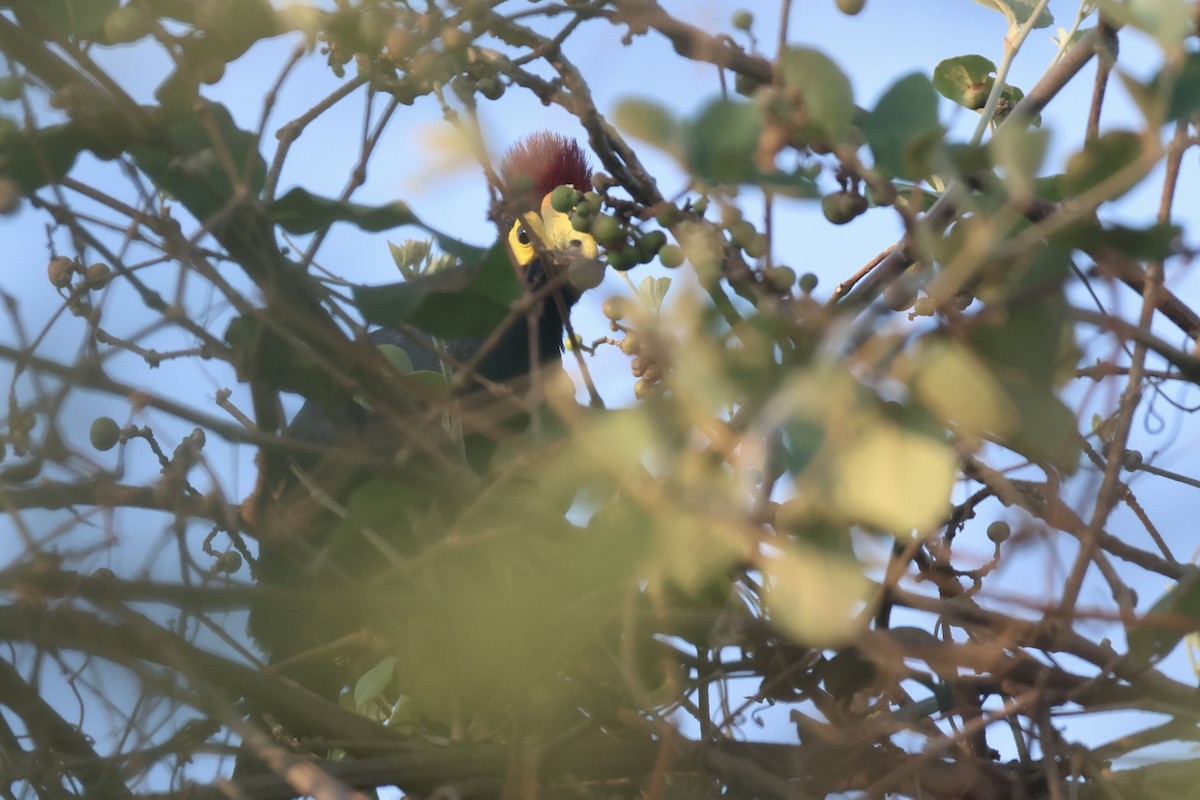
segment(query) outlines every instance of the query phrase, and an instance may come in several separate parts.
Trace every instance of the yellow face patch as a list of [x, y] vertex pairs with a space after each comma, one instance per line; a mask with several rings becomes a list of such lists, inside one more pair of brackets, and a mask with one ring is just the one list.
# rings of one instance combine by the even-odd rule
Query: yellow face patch
[[548, 193], [542, 200], [540, 213], [528, 212], [514, 223], [508, 234], [507, 243], [516, 264], [520, 267], [526, 267], [540, 249], [553, 253], [593, 259], [597, 257], [598, 249], [595, 241], [590, 234], [574, 230], [569, 215], [553, 209]]

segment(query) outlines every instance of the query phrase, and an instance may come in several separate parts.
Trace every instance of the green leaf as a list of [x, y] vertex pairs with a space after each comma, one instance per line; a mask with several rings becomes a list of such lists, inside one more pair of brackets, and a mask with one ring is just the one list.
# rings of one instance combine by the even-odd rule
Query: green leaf
[[642, 140], [672, 155], [679, 156], [681, 152], [682, 127], [670, 110], [652, 100], [637, 98], [627, 98], [618, 102], [613, 111], [613, 120], [616, 125], [632, 136]]
[[1167, 105], [1167, 122], [1192, 116], [1200, 110], [1200, 54], [1191, 53], [1186, 58], [1178, 71], [1169, 76], [1162, 73], [1156, 79], [1156, 83], [1170, 85], [1171, 89]]
[[366, 231], [378, 232], [405, 225], [416, 225], [420, 222], [404, 202], [395, 202], [380, 206], [370, 206], [324, 198], [312, 194], [301, 188], [294, 188], [271, 204], [270, 211], [272, 218], [287, 231], [294, 234], [307, 234], [328, 226], [337, 221], [347, 221]]
[[386, 326], [412, 325], [440, 338], [484, 337], [504, 321], [511, 305], [520, 297], [520, 286], [503, 243], [496, 243], [478, 267], [464, 266], [446, 268], [399, 283], [373, 287], [358, 286], [353, 289], [354, 301], [368, 322]]
[[[1031, 16], [1037, 5], [1037, 0], [974, 0], [979, 4], [1000, 11], [1012, 25], [1024, 24]], [[1043, 9], [1036, 19], [1033, 24], [1033, 28], [1044, 28], [1053, 24], [1053, 17], [1048, 9]]]
[[260, 193], [265, 182], [266, 164], [257, 148], [254, 134], [237, 128], [227, 108], [217, 103], [209, 103], [188, 118], [172, 122], [167, 128], [166, 145], [134, 145], [129, 151], [138, 167], [152, 180], [157, 188], [174, 196], [202, 223], [226, 207], [235, 196], [238, 187], [254, 196]]
[[1120, 25], [1126, 25], [1139, 29], [1157, 40], [1164, 49], [1175, 51], [1182, 47], [1185, 39], [1194, 31], [1190, 0], [1100, 0], [1101, 14]]
[[815, 128], [817, 134], [838, 142], [849, 132], [855, 113], [852, 85], [849, 80], [836, 63], [823, 53], [815, 49], [793, 47], [786, 50], [780, 56], [780, 72], [784, 86], [796, 89], [800, 92], [808, 118], [809, 124]]
[[[1105, 184], [1120, 171], [1134, 164], [1142, 157], [1143, 147], [1140, 135], [1130, 131], [1113, 130], [1103, 134], [1086, 144], [1069, 158], [1066, 171], [1066, 185], [1068, 193], [1076, 196]], [[1126, 179], [1107, 186], [1106, 198], [1113, 199], [1125, 193], [1134, 185], [1134, 180]]]
[[987, 58], [977, 55], [966, 55], [943, 60], [935, 67], [932, 82], [935, 89], [946, 98], [969, 109], [977, 110], [983, 108], [994, 84], [995, 64]]
[[1128, 632], [1129, 657], [1135, 665], [1142, 666], [1169, 654], [1187, 634], [1200, 630], [1200, 569], [1190, 565], [1182, 578], [1156, 601], [1147, 613], [1132, 626]]
[[[39, 0], [34, 6], [41, 17], [60, 32], [71, 36], [86, 37], [100, 31], [108, 15], [117, 9], [120, 4], [119, 0]], [[22, 20], [25, 15], [18, 7], [17, 14], [18, 20]]]
[[863, 568], [855, 559], [828, 553], [818, 547], [791, 543], [785, 547], [781, 545], [774, 554], [759, 554], [758, 566], [765, 578], [767, 608], [772, 621], [804, 644], [819, 647], [835, 647], [853, 639], [862, 624], [861, 608], [872, 594], [872, 586], [863, 573]]
[[327, 372], [305, 355], [305, 351], [294, 346], [256, 316], [247, 314], [237, 317], [228, 326], [224, 338], [234, 351], [237, 374], [241, 381], [260, 381], [279, 390], [300, 394], [326, 407], [341, 397], [338, 389], [331, 384]]
[[889, 88], [864, 122], [864, 132], [875, 159], [875, 167], [886, 176], [914, 180], [926, 177], [931, 172], [922, 155], [931, 143], [940, 139], [942, 130], [938, 122], [937, 95], [930, 80], [922, 74], [914, 73], [903, 78]]
[[759, 176], [754, 159], [762, 127], [761, 111], [751, 103], [726, 100], [716, 100], [707, 106], [687, 130], [686, 150], [689, 165], [694, 173], [705, 180], [719, 184], [735, 184], [751, 182]]
[[1005, 186], [1012, 198], [1023, 201], [1035, 193], [1037, 174], [1042, 165], [1049, 142], [1049, 132], [1015, 125], [1007, 125], [999, 127], [989, 142], [988, 148], [996, 165], [1002, 169]]
[[[80, 152], [89, 149], [93, 144], [93, 136], [84, 131], [74, 122], [46, 127], [28, 134], [19, 132], [6, 133], [0, 136], [0, 175], [16, 180], [25, 192], [31, 192], [47, 184], [59, 182], [70, 172]], [[15, 124], [8, 125], [8, 117], [0, 117], [0, 127], [15, 131]]]
[[354, 700], [359, 709], [384, 693], [391, 681], [397, 660], [395, 656], [388, 656], [362, 675], [356, 683], [354, 689]]
[[402, 201], [379, 206], [370, 206], [324, 198], [298, 187], [292, 189], [271, 204], [270, 211], [272, 218], [287, 231], [294, 234], [311, 233], [339, 221], [348, 222], [370, 232], [377, 232], [407, 225], [419, 226], [433, 235], [442, 250], [469, 264], [481, 262], [488, 253], [487, 249], [467, 244], [427, 226]]
[[868, 425], [855, 440], [838, 453], [833, 476], [832, 498], [836, 506], [847, 519], [855, 520], [872, 527], [902, 535], [913, 531], [928, 532], [944, 519], [949, 509], [950, 495], [957, 466], [957, 457], [944, 442], [880, 419]]

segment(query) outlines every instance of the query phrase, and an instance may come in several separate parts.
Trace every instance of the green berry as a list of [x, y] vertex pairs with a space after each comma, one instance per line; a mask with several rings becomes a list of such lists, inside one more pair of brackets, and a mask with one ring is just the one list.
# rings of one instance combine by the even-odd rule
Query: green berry
[[868, 203], [865, 198], [858, 194], [845, 191], [839, 191], [824, 196], [821, 201], [822, 211], [826, 218], [832, 223], [838, 225], [846, 224], [866, 211]]
[[656, 213], [656, 221], [661, 227], [668, 228], [677, 223], [680, 218], [680, 211], [674, 204], [668, 204]]
[[606, 257], [609, 264], [615, 269], [619, 271], [626, 271], [637, 265], [639, 256], [637, 250], [632, 248], [625, 247], [619, 249], [609, 250]]
[[645, 233], [638, 242], [638, 247], [639, 251], [646, 261], [651, 260], [667, 244], [667, 238], [665, 233], [656, 230]]
[[150, 21], [136, 5], [131, 4], [116, 9], [108, 15], [103, 24], [103, 31], [109, 43], [118, 44], [133, 42], [149, 34], [152, 30]]
[[5, 216], [13, 214], [19, 209], [22, 201], [22, 196], [19, 185], [13, 180], [9, 178], [0, 178], [0, 214]]
[[602, 305], [602, 312], [604, 316], [613, 321], [619, 321], [625, 317], [627, 312], [627, 302], [625, 298], [620, 296], [612, 296], [605, 299]]
[[785, 291], [791, 288], [796, 282], [796, 274], [794, 270], [786, 266], [778, 266], [768, 270], [766, 276], [769, 281], [777, 288]]
[[658, 252], [658, 257], [661, 264], [667, 268], [678, 268], [683, 262], [684, 258], [682, 249], [676, 245], [669, 244], [663, 246]]
[[568, 185], [562, 185], [557, 187], [552, 191], [550, 200], [552, 208], [561, 213], [569, 213], [582, 198], [582, 193]]
[[585, 233], [591, 230], [593, 223], [592, 217], [588, 214], [580, 213], [585, 206], [580, 206], [576, 211], [571, 214], [570, 219], [572, 228], [576, 231]]
[[888, 285], [883, 292], [884, 303], [890, 309], [898, 312], [907, 310], [912, 307], [917, 297], [917, 292], [912, 280], [902, 277]]
[[587, 291], [596, 287], [603, 281], [605, 270], [604, 265], [595, 259], [583, 258], [575, 258], [568, 266], [568, 279], [572, 286], [580, 291]]
[[850, 16], [856, 15], [862, 11], [865, 6], [865, 0], [836, 0], [838, 9], [843, 13]]
[[702, 197], [691, 204], [691, 209], [695, 214], [703, 216], [706, 213], [708, 205], [708, 200], [706, 197]]
[[617, 219], [607, 214], [600, 214], [594, 218], [591, 229], [592, 235], [598, 244], [604, 247], [612, 247], [625, 238], [625, 233]]
[[754, 19], [753, 15], [749, 10], [742, 9], [733, 13], [732, 22], [734, 28], [740, 30], [747, 31], [752, 27]]
[[811, 272], [807, 272], [800, 276], [799, 281], [799, 289], [806, 294], [811, 294], [816, 288], [819, 281], [818, 276]]
[[1007, 540], [1011, 535], [1011, 529], [1009, 523], [1001, 520], [992, 522], [987, 529], [987, 536], [994, 544], [999, 544]]
[[95, 419], [90, 427], [90, 440], [93, 447], [98, 450], [105, 451], [112, 449], [118, 442], [120, 438], [120, 427], [111, 417], [103, 416]]
[[233, 574], [240, 570], [243, 563], [243, 559], [240, 553], [231, 550], [224, 553], [218, 559], [216, 565], [217, 570], [226, 574]]
[[21, 96], [22, 88], [22, 81], [14, 75], [7, 75], [0, 78], [0, 100], [11, 101], [15, 101]]
[[488, 100], [498, 100], [505, 92], [506, 88], [504, 83], [497, 78], [493, 77], [486, 77], [479, 80], [477, 84], [478, 91]]
[[1129, 449], [1124, 452], [1121, 462], [1123, 468], [1127, 471], [1136, 471], [1142, 467], [1143, 463], [1143, 456], [1141, 452], [1133, 449]]

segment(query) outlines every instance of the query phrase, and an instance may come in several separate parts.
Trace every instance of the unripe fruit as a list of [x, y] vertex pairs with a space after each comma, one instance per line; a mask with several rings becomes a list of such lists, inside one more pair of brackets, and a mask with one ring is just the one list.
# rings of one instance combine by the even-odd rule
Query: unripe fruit
[[838, 225], [846, 224], [864, 212], [867, 208], [868, 204], [865, 198], [858, 194], [845, 191], [839, 191], [824, 196], [821, 202], [822, 212], [831, 223]]
[[592, 235], [598, 244], [605, 247], [611, 247], [624, 238], [624, 233], [618, 221], [610, 215], [600, 214], [594, 218], [591, 229]]
[[898, 312], [907, 310], [912, 307], [917, 297], [917, 293], [912, 281], [901, 278], [891, 283], [884, 289], [883, 296], [885, 305], [890, 309]]
[[95, 419], [90, 427], [90, 440], [93, 447], [98, 450], [105, 451], [112, 449], [118, 443], [120, 436], [120, 427], [111, 417], [103, 416]]
[[99, 289], [103, 288], [111, 281], [112, 275], [112, 271], [106, 264], [100, 263], [94, 263], [87, 268], [85, 272], [85, 285], [90, 289]]
[[682, 264], [684, 259], [682, 250], [679, 246], [669, 244], [663, 246], [658, 252], [658, 257], [661, 264], [667, 268], [677, 268]]
[[663, 207], [656, 215], [656, 221], [661, 227], [668, 228], [679, 221], [681, 214], [678, 208], [672, 204]]
[[241, 568], [243, 561], [241, 554], [236, 551], [228, 551], [220, 556], [217, 561], [216, 566], [217, 570], [226, 574], [234, 574]]
[[735, 29], [746, 31], [752, 27], [754, 18], [752, 13], [744, 8], [733, 13], [732, 24]]
[[604, 300], [602, 306], [602, 312], [604, 316], [613, 321], [618, 321], [624, 318], [627, 312], [627, 303], [626, 299], [620, 296], [611, 296]]
[[571, 227], [576, 231], [585, 233], [590, 231], [592, 227], [593, 221], [591, 216], [587, 214], [581, 213], [582, 206], [570, 215]]
[[836, 0], [838, 10], [847, 15], [854, 16], [861, 12], [865, 6], [865, 0]]
[[796, 283], [796, 274], [794, 270], [786, 266], [778, 266], [767, 271], [766, 277], [775, 287], [781, 290], [788, 290]]
[[13, 214], [20, 208], [22, 197], [19, 185], [13, 180], [8, 178], [0, 178], [0, 215], [9, 215]]
[[71, 259], [63, 256], [59, 256], [52, 259], [49, 263], [47, 270], [49, 279], [52, 285], [59, 289], [63, 289], [70, 285], [72, 277], [76, 268], [76, 263]]
[[479, 80], [477, 87], [481, 95], [490, 100], [498, 100], [505, 92], [506, 87], [504, 83], [495, 77], [486, 77]]
[[638, 248], [645, 261], [651, 260], [666, 245], [667, 239], [666, 234], [661, 231], [651, 231], [644, 234], [638, 243]]
[[151, 33], [151, 26], [150, 21], [138, 6], [130, 4], [116, 9], [107, 16], [103, 25], [104, 35], [111, 44], [119, 44], [133, 42]]
[[581, 291], [585, 291], [595, 288], [603, 281], [605, 269], [603, 264], [595, 259], [581, 258], [575, 258], [568, 266], [568, 279], [572, 286]]
[[568, 185], [562, 185], [555, 188], [551, 194], [551, 206], [557, 211], [561, 213], [568, 213], [579, 203], [583, 196], [581, 192]]
[[21, 96], [22, 88], [22, 81], [14, 75], [7, 75], [0, 78], [0, 100], [11, 101], [15, 101]]
[[618, 250], [609, 250], [606, 257], [609, 264], [615, 269], [619, 271], [626, 271], [637, 265], [638, 261], [638, 253], [636, 249], [626, 247]]
[[1127, 471], [1135, 471], [1141, 468], [1143, 464], [1143, 456], [1141, 452], [1133, 449], [1129, 449], [1124, 452], [1121, 462], [1123, 468]]
[[637, 353], [640, 348], [640, 340], [636, 333], [627, 333], [621, 343], [620, 348], [623, 354], [628, 356]]
[[987, 537], [994, 543], [999, 544], [1007, 540], [1011, 535], [1011, 529], [1009, 523], [999, 520], [991, 523], [987, 529]]
[[799, 288], [806, 294], [810, 294], [817, 286], [819, 281], [818, 276], [810, 272], [808, 272], [799, 277]]

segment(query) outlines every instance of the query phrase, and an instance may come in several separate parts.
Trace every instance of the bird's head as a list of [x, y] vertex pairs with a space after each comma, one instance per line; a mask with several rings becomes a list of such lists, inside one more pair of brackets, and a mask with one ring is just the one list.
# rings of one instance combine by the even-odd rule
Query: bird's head
[[[575, 140], [549, 131], [532, 134], [513, 146], [504, 156], [500, 170], [506, 196], [505, 211], [501, 216], [507, 246], [520, 276], [527, 286], [535, 290], [562, 274], [571, 261], [578, 258], [596, 259], [598, 253], [597, 245], [591, 234], [574, 230], [568, 214], [555, 210], [551, 204], [550, 195], [559, 185], [569, 185], [582, 192], [591, 191], [590, 169], [585, 152]], [[569, 307], [579, 298], [581, 292], [563, 280], [560, 294]]]

